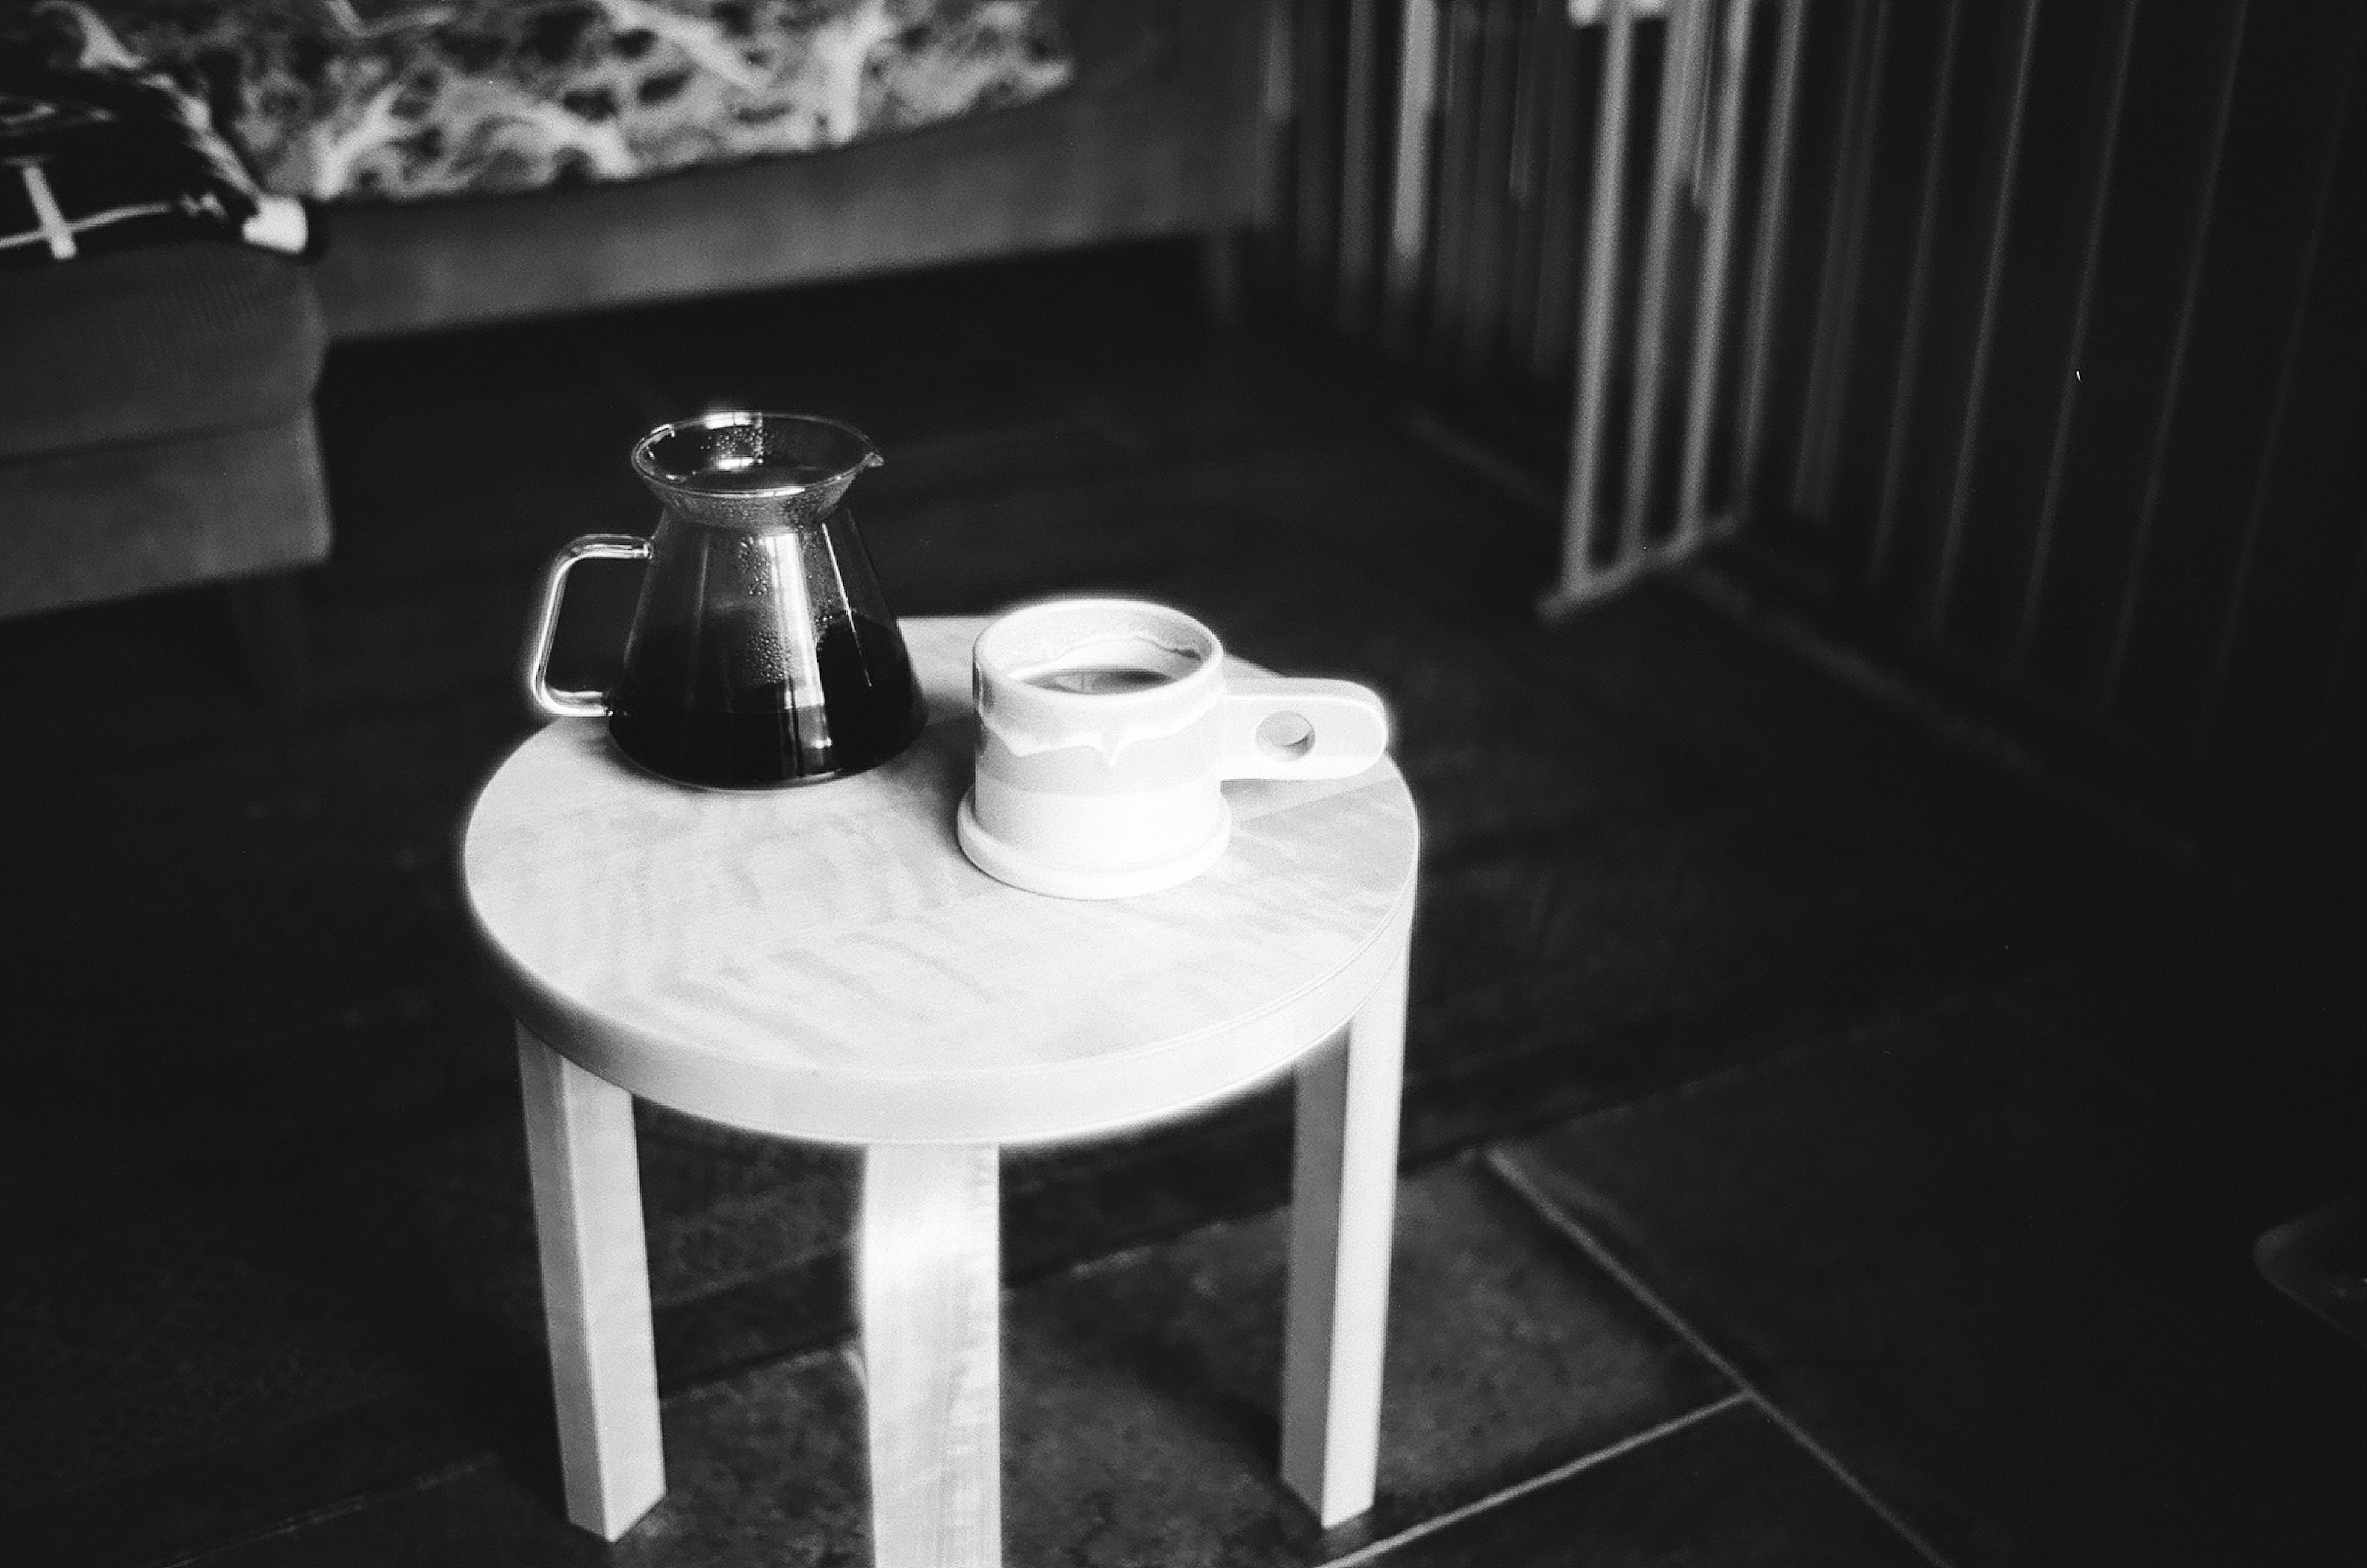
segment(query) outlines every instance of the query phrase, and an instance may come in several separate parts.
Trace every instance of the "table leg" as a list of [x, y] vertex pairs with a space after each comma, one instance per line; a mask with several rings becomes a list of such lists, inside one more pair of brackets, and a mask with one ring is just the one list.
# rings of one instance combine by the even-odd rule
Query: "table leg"
[[1282, 1474], [1327, 1528], [1368, 1510], [1374, 1500], [1396, 1179], [1396, 1164], [1409, 955], [1402, 948], [1387, 976], [1362, 1006], [1342, 1039], [1331, 1040], [1303, 1062], [1297, 1076], [1288, 1293], [1284, 1358]]
[[652, 1331], [631, 1096], [562, 1057], [521, 1026], [516, 1036], [566, 1506], [571, 1520], [609, 1540], [620, 1536], [665, 1493]]
[[1000, 1470], [999, 1199], [998, 1149], [991, 1145], [873, 1145], [866, 1153], [857, 1268], [866, 1395], [875, 1568], [992, 1568], [1001, 1562]]

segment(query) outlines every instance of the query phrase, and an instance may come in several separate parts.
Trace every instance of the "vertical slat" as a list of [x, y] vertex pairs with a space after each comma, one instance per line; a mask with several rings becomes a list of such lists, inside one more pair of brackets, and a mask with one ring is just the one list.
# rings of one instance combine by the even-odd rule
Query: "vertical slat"
[[1468, 306], [1469, 247], [1467, 235], [1472, 218], [1474, 169], [1472, 152], [1476, 134], [1479, 0], [1444, 0], [1440, 38], [1436, 182], [1432, 242], [1433, 262], [1423, 352], [1434, 369], [1450, 366], [1458, 332]]
[[1829, 514], [1835, 459], [1852, 354], [1864, 249], [1871, 213], [1872, 169], [1883, 85], [1882, 59], [1888, 41], [1889, 0], [1859, 0], [1852, 20], [1848, 71], [1823, 251], [1824, 267], [1816, 310], [1801, 441], [1795, 467], [1791, 502], [1794, 513], [1820, 519]]
[[2215, 734], [2255, 566], [2258, 545], [2276, 471], [2304, 339], [2304, 331], [2316, 285], [2318, 257], [2340, 165], [2341, 145], [2350, 107], [2350, 88], [2362, 30], [2367, 30], [2367, 12], [2353, 9], [2340, 77], [2346, 85], [2328, 129], [2325, 158], [2313, 204], [2310, 227], [2290, 296], [2292, 304], [2265, 439], [2242, 525], [2239, 545], [2210, 663], [2197, 705], [2191, 747], [2193, 757], [2206, 754]]
[[1630, 0], [1605, 0], [1605, 42], [1585, 293], [1576, 351], [1578, 371], [1570, 446], [1570, 477], [1565, 509], [1566, 525], [1559, 600], [1566, 603], [1583, 598], [1592, 575], [1591, 558], [1600, 525], [1602, 460], [1624, 194], [1629, 88], [1634, 42]]
[[1296, 220], [1297, 293], [1302, 305], [1312, 312], [1327, 312], [1338, 273], [1339, 208], [1338, 168], [1340, 124], [1332, 112], [1336, 40], [1329, 25], [1328, 0], [1299, 0], [1292, 55], [1297, 74]]
[[1509, 293], [1510, 236], [1512, 227], [1511, 170], [1514, 146], [1512, 116], [1516, 91], [1520, 34], [1516, 0], [1488, 0], [1475, 12], [1477, 71], [1473, 111], [1471, 180], [1473, 197], [1466, 223], [1467, 310], [1460, 326], [1456, 357], [1465, 375], [1482, 381], [1499, 360], [1505, 332], [1504, 309]]
[[1577, 289], [1577, 217], [1582, 185], [1576, 169], [1579, 153], [1579, 49], [1576, 31], [1548, 1], [1538, 36], [1548, 40], [1546, 149], [1542, 172], [1542, 202], [1535, 310], [1529, 341], [1528, 373], [1536, 381], [1551, 383], [1571, 367]]
[[2126, 0], [2102, 115], [2102, 127], [2092, 180], [2092, 193], [2078, 294], [2048, 463], [2011, 654], [2012, 668], [2025, 671], [2029, 667], [2053, 561], [2060, 499], [2081, 385], [2078, 371], [2084, 357], [2099, 278], [2105, 228], [2141, 0]]
[[1406, 0], [1400, 53], [1388, 249], [1385, 272], [1387, 336], [1401, 345], [1411, 330], [1418, 299], [1430, 213], [1430, 187], [1439, 20], [1436, 0]]
[[1921, 181], [1921, 197], [1888, 431], [1874, 534], [1863, 575], [1866, 584], [1878, 584], [1886, 574], [1897, 535], [1897, 513], [1904, 475], [1913, 394], [1921, 367], [1921, 351], [1942, 191], [1940, 174], [1945, 148], [1962, 24], [1962, 0], [1950, 0]]
[[1636, 369], [1629, 415], [1629, 442], [1620, 530], [1624, 554], [1639, 550], [1648, 541], [1648, 521], [1659, 426], [1659, 394], [1664, 367], [1674, 225], [1688, 152], [1697, 55], [1704, 40], [1706, 0], [1670, 0], [1665, 47], [1640, 299], [1635, 325]]
[[1719, 367], [1724, 349], [1727, 292], [1735, 211], [1738, 198], [1736, 173], [1745, 96], [1753, 0], [1729, 0], [1718, 50], [1725, 62], [1723, 87], [1715, 111], [1716, 128], [1708, 178], [1709, 225], [1702, 259], [1675, 540], [1681, 548], [1698, 541], [1704, 527], [1703, 511]]
[[1516, 207], [1531, 207], [1539, 188], [1542, 138], [1538, 132], [1547, 90], [1547, 75], [1552, 57], [1551, 37], [1544, 24], [1552, 23], [1558, 9], [1551, 0], [1532, 0], [1529, 17], [1515, 46], [1518, 58], [1508, 185]]
[[1552, 0], [1526, 0], [1516, 51], [1517, 65], [1508, 186], [1512, 214], [1504, 325], [1511, 357], [1525, 370], [1534, 346], [1544, 234], [1543, 197], [1548, 133], [1546, 118], [1560, 34], [1567, 29], [1558, 6]]
[[2107, 658], [2094, 694], [2098, 707], [2107, 713], [2113, 707], [2126, 672], [2144, 581], [2149, 562], [2164, 472], [2214, 226], [2227, 135], [2242, 55], [2248, 0], [2236, 0], [2225, 56], [2226, 63], [2214, 120], [2195, 231], [2148, 468]]
[[1773, 98], [1762, 159], [1751, 281], [1744, 330], [1744, 362], [1738, 382], [1736, 452], [1731, 490], [1738, 517], [1748, 506], [1758, 469], [1775, 322], [1775, 297], [1784, 243], [1788, 231], [1791, 166], [1800, 81], [1803, 70], [1806, 0], [1782, 0]]
[[1263, 16], [1263, 37], [1260, 85], [1260, 119], [1257, 202], [1262, 222], [1270, 232], [1279, 230], [1287, 214], [1285, 170], [1286, 148], [1294, 109], [1294, 94], [1290, 7], [1293, 0], [1266, 0]]
[[1353, 333], [1363, 324], [1372, 288], [1379, 180], [1377, 137], [1377, 0], [1350, 0], [1345, 53], [1340, 188], [1340, 262], [1334, 305], [1335, 319], [1342, 331]]
[[1997, 186], [1985, 265], [1978, 318], [1954, 473], [1940, 552], [1926, 606], [1926, 625], [1935, 636], [1943, 634], [1962, 554], [1983, 412], [2013, 211], [2014, 188], [2022, 152], [2023, 130], [2040, 12], [2040, 0], [2022, 0], [2022, 23], [1999, 159], [1993, 175]]

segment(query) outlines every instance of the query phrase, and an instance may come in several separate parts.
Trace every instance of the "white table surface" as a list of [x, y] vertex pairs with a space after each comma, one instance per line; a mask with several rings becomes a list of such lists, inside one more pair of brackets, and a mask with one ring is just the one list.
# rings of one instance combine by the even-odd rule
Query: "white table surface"
[[769, 792], [697, 791], [651, 777], [620, 759], [599, 721], [557, 721], [523, 743], [487, 784], [466, 823], [462, 859], [467, 898], [520, 1023], [583, 1067], [641, 1098], [749, 1130], [835, 1142], [1009, 1144], [1091, 1134], [1172, 1115], [1274, 1075], [1345, 1024], [1401, 954], [1412, 908], [1419, 835], [1413, 804], [1393, 762], [1328, 783], [1240, 781], [1226, 786], [1237, 822], [1229, 851], [1213, 869], [1181, 887], [1128, 900], [1078, 902], [1010, 889], [971, 866], [954, 839], [954, 811], [968, 783], [975, 732], [968, 655], [983, 618], [915, 618], [902, 623], [931, 715], [925, 733], [894, 761], [853, 778]]

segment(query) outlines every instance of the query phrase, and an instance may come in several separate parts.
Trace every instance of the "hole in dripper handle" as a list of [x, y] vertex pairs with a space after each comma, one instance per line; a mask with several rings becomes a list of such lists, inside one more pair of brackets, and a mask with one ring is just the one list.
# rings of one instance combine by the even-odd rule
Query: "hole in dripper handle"
[[1255, 742], [1260, 751], [1274, 761], [1286, 761], [1303, 758], [1312, 750], [1316, 738], [1313, 725], [1306, 716], [1297, 712], [1283, 711], [1269, 715], [1260, 723], [1255, 732]]

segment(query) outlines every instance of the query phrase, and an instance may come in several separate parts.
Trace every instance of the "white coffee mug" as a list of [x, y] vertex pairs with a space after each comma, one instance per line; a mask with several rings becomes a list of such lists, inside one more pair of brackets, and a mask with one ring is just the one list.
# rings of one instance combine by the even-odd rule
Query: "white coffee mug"
[[959, 807], [957, 834], [967, 855], [992, 877], [1032, 891], [1082, 898], [1127, 897], [1183, 883], [1216, 863], [1228, 844], [1232, 818], [1219, 785], [1229, 778], [1319, 779], [1355, 775], [1377, 761], [1388, 742], [1387, 713], [1374, 693], [1348, 682], [1319, 679], [1229, 679], [1218, 638], [1193, 616], [1157, 604], [1110, 597], [1051, 601], [1011, 611], [987, 626], [973, 648], [973, 685], [980, 722], [973, 787]]

